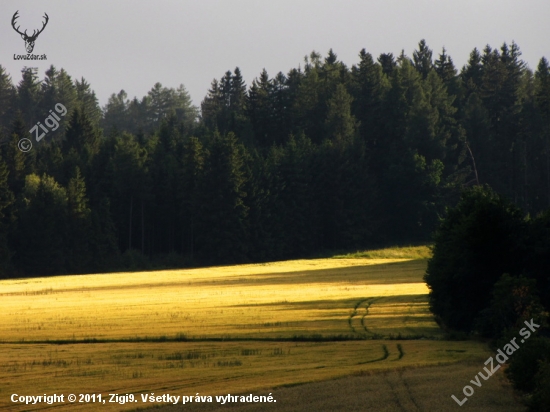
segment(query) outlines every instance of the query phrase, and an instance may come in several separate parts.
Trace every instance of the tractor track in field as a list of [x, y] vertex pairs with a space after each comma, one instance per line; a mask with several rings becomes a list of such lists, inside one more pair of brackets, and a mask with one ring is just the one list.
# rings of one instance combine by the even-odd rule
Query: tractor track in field
[[[358, 312], [357, 314], [358, 309], [363, 302], [366, 302], [370, 299], [368, 298], [364, 299], [363, 299], [356, 303], [353, 309], [353, 311], [350, 315], [348, 319], [348, 322], [349, 326], [354, 333], [358, 333], [352, 323], [354, 317], [357, 316]], [[362, 320], [361, 323], [363, 323]]]
[[[390, 354], [390, 353], [386, 344], [382, 344], [381, 347], [383, 352], [382, 356], [376, 359], [374, 359], [357, 363], [359, 365], [384, 361], [385, 360], [389, 358]], [[392, 359], [392, 361], [399, 361], [403, 358], [404, 354], [401, 344], [397, 344], [397, 350], [399, 354], [398, 355], [396, 359]]]
[[350, 315], [348, 319], [348, 323], [353, 333], [359, 333], [353, 325], [353, 319], [359, 315], [358, 311], [363, 303], [365, 304], [365, 313], [361, 315], [360, 322], [361, 326], [367, 334], [375, 335], [375, 333], [369, 330], [365, 322], [365, 318], [369, 313], [369, 309], [372, 304], [376, 301], [380, 299], [380, 297], [374, 297], [362, 299], [355, 304], [353, 311]]
[[393, 395], [392, 398], [399, 410], [406, 411], [421, 411], [419, 406], [411, 391], [409, 384], [403, 376], [403, 371], [399, 370], [397, 375], [385, 373], [383, 375], [385, 380]]

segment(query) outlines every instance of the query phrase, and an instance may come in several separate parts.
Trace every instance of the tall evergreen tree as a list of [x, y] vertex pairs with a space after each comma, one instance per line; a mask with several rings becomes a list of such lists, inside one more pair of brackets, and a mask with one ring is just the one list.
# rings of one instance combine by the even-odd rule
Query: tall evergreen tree
[[381, 66], [382, 70], [386, 76], [390, 76], [395, 68], [396, 68], [397, 64], [394, 57], [392, 53], [391, 53], [386, 54], [384, 53], [379, 56], [377, 60]]
[[55, 110], [55, 106], [59, 103], [63, 104], [67, 110], [67, 115], [60, 117], [58, 128], [54, 132], [52, 128], [48, 137], [51, 141], [52, 135], [57, 136], [59, 140], [63, 135], [64, 131], [70, 120], [70, 114], [77, 103], [77, 90], [70, 77], [64, 69], [58, 71], [52, 64], [46, 72], [46, 77], [42, 83], [42, 87], [40, 107], [40, 111], [41, 117], [49, 116], [51, 110]]
[[345, 86], [339, 83], [333, 96], [327, 101], [327, 116], [325, 120], [327, 135], [331, 138], [338, 140], [352, 140], [356, 133], [358, 127], [358, 123], [354, 116], [351, 113], [351, 106], [353, 99], [346, 90]]
[[128, 111], [129, 101], [127, 98], [127, 94], [123, 89], [117, 94], [112, 94], [109, 98], [107, 103], [103, 109], [103, 117], [102, 126], [107, 133], [109, 133], [113, 130], [123, 131], [128, 129]]
[[76, 167], [74, 175], [69, 181], [67, 189], [67, 201], [68, 213], [66, 247], [66, 266], [68, 271], [75, 272], [84, 272], [90, 267], [91, 261], [90, 239], [89, 238], [91, 231], [91, 212], [88, 206], [88, 201], [86, 191], [86, 185], [78, 167]]
[[13, 222], [11, 208], [15, 200], [14, 194], [10, 189], [8, 183], [8, 176], [9, 172], [6, 164], [0, 156], [0, 278], [6, 278], [13, 270], [11, 260], [13, 252], [10, 249], [8, 245], [8, 237], [9, 231]]
[[217, 262], [245, 261], [247, 255], [248, 223], [247, 219], [248, 209], [243, 199], [248, 195], [244, 192], [245, 175], [243, 169], [243, 155], [244, 147], [238, 144], [234, 134], [230, 133], [226, 137], [216, 134], [205, 158], [204, 169], [199, 187], [198, 197], [201, 207], [197, 222], [196, 238], [197, 252], [204, 261]]
[[382, 107], [385, 96], [390, 86], [388, 79], [384, 74], [384, 70], [382, 64], [376, 64], [373, 59], [372, 55], [363, 50], [359, 53], [360, 61], [358, 65], [352, 67], [352, 91], [354, 99], [354, 108], [353, 112], [360, 124], [360, 134], [370, 149], [375, 148], [382, 137], [383, 124], [382, 115]]
[[[146, 166], [147, 156], [147, 151], [140, 147], [134, 136], [124, 132], [116, 141], [113, 156], [108, 167], [113, 169], [112, 175], [114, 179], [112, 183], [110, 199], [112, 199], [114, 220], [118, 230], [120, 250], [124, 251], [134, 248], [140, 248], [144, 234], [144, 227], [141, 223], [144, 219], [143, 214], [145, 213], [142, 205], [145, 200], [147, 184], [148, 183]], [[141, 217], [138, 224], [138, 217], [141, 213]], [[142, 228], [139, 232], [135, 228]]]
[[541, 142], [539, 154], [544, 154], [544, 160], [539, 163], [541, 167], [543, 177], [541, 180], [545, 182], [544, 187], [546, 202], [545, 206], [550, 208], [550, 66], [547, 58], [542, 58], [539, 62], [535, 76], [537, 88], [536, 89], [535, 104], [540, 113], [541, 119], [541, 125], [540, 140]]
[[16, 235], [15, 247], [17, 252], [14, 256], [15, 263], [25, 274], [34, 276], [59, 274], [65, 272], [67, 255], [65, 250], [67, 230], [67, 191], [48, 175], [39, 176], [31, 174], [26, 177], [20, 209], [20, 215]]
[[17, 97], [15, 88], [13, 85], [11, 78], [4, 68], [0, 64], [0, 140], [9, 138], [8, 133], [11, 127], [11, 120], [13, 117], [17, 108]]
[[426, 42], [423, 38], [418, 45], [418, 50], [413, 51], [413, 64], [415, 68], [421, 75], [424, 80], [428, 75], [433, 66], [432, 54], [433, 54], [432, 50], [427, 46]]
[[6, 144], [2, 146], [2, 153], [7, 165], [9, 173], [8, 178], [9, 186], [14, 193], [20, 193], [24, 185], [25, 176], [29, 171], [29, 165], [32, 161], [33, 152], [22, 153], [18, 145], [19, 141], [24, 138], [33, 138], [29, 134], [20, 111], [18, 112], [14, 121], [11, 127], [10, 137]]
[[37, 68], [30, 68], [26, 67], [22, 69], [22, 78], [17, 87], [17, 91], [19, 103], [18, 108], [22, 114], [25, 125], [30, 129], [38, 120], [39, 116], [39, 106], [41, 98], [40, 82], [38, 79]]
[[273, 114], [274, 108], [271, 100], [273, 84], [268, 75], [267, 71], [263, 69], [259, 78], [253, 81], [248, 93], [248, 103], [247, 110], [253, 129], [256, 142], [263, 147], [268, 146], [274, 143], [274, 139]]
[[470, 54], [470, 56], [467, 65], [462, 68], [460, 76], [463, 84], [465, 88], [465, 98], [468, 98], [471, 93], [480, 91], [482, 82], [483, 74], [483, 68], [481, 55], [476, 47]]
[[74, 83], [76, 91], [78, 103], [83, 111], [90, 120], [95, 127], [98, 127], [102, 118], [102, 113], [98, 103], [98, 100], [95, 93], [91, 88], [90, 84], [82, 77], [81, 80], [76, 79]]
[[182, 164], [177, 185], [177, 194], [179, 206], [180, 221], [182, 222], [181, 233], [182, 237], [181, 244], [181, 251], [193, 260], [195, 251], [195, 242], [197, 218], [200, 212], [200, 204], [198, 200], [199, 183], [203, 172], [204, 160], [203, 146], [197, 137], [191, 137], [184, 142]]
[[202, 120], [207, 128], [211, 130], [220, 130], [221, 123], [224, 110], [224, 101], [222, 91], [220, 85], [216, 79], [211, 82], [211, 87], [208, 91], [207, 95], [201, 103], [201, 114]]

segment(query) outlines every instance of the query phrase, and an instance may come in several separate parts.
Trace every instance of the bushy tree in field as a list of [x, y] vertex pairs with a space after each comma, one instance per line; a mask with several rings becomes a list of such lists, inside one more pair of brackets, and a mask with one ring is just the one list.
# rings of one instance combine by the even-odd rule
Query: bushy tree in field
[[541, 365], [541, 361], [550, 360], [550, 340], [546, 338], [542, 338], [537, 336], [531, 336], [511, 358], [509, 362], [509, 366], [506, 370], [506, 374], [516, 389], [527, 392], [533, 391], [537, 384], [538, 379], [537, 374], [540, 370]]
[[494, 284], [491, 301], [488, 307], [479, 313], [475, 328], [478, 332], [487, 337], [494, 338], [505, 335], [507, 331], [514, 334], [522, 327], [525, 320], [533, 319], [538, 324], [542, 324], [545, 319], [544, 309], [537, 294], [537, 283], [535, 279], [530, 279], [523, 276], [513, 277], [506, 273]]
[[487, 308], [494, 285], [504, 272], [516, 277], [523, 272], [524, 264], [524, 241], [527, 224], [520, 209], [487, 187], [475, 187], [464, 192], [457, 206], [448, 210], [448, 215], [436, 232], [432, 259], [428, 263], [425, 279], [430, 289], [430, 306], [432, 311], [445, 326], [462, 331], [471, 331], [475, 320], [481, 310]]

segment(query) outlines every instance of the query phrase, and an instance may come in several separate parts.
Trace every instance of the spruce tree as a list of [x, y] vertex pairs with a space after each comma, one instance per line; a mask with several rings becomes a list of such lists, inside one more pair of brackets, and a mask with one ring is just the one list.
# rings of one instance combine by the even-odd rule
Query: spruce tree
[[8, 235], [12, 224], [13, 226], [13, 210], [10, 210], [15, 200], [14, 194], [10, 189], [8, 183], [8, 176], [9, 172], [6, 164], [0, 156], [0, 278], [6, 278], [13, 269], [11, 263], [11, 259], [13, 254], [8, 245]]
[[18, 103], [18, 108], [22, 114], [25, 125], [30, 129], [37, 121], [36, 119], [40, 117], [39, 106], [42, 97], [41, 92], [41, 88], [37, 73], [37, 68], [30, 68], [26, 67], [22, 69], [22, 78], [17, 87]]
[[433, 68], [432, 54], [433, 54], [432, 50], [427, 46], [426, 42], [423, 38], [418, 45], [418, 50], [413, 51], [413, 65], [415, 68], [421, 75], [423, 79], [426, 79], [429, 73]]
[[241, 262], [247, 260], [248, 246], [248, 208], [243, 199], [248, 195], [243, 191], [246, 177], [243, 168], [243, 155], [244, 147], [238, 144], [235, 136], [232, 132], [225, 136], [216, 133], [205, 157], [204, 168], [199, 187], [198, 197], [201, 207], [197, 222], [196, 237], [197, 253], [203, 261], [220, 263], [225, 262]]
[[89, 237], [91, 229], [91, 218], [86, 191], [86, 185], [78, 167], [76, 167], [74, 175], [68, 183], [67, 192], [67, 205], [68, 209], [67, 236], [66, 250], [67, 252], [66, 265], [68, 271], [77, 272], [84, 272], [90, 267], [91, 259], [91, 255]]
[[61, 186], [51, 177], [45, 174], [41, 177], [31, 174], [26, 177], [16, 235], [15, 246], [17, 252], [14, 256], [14, 260], [19, 269], [27, 276], [39, 276], [59, 274], [66, 272], [66, 262], [67, 256], [65, 247], [68, 241], [67, 232], [67, 190]]
[[11, 127], [11, 121], [17, 108], [17, 95], [10, 76], [6, 72], [4, 68], [0, 65], [0, 138], [6, 138]]
[[182, 223], [181, 230], [181, 252], [186, 255], [190, 256], [191, 260], [194, 260], [197, 217], [200, 212], [200, 205], [198, 199], [199, 183], [203, 172], [204, 160], [204, 154], [202, 145], [198, 138], [194, 137], [190, 137], [184, 142], [183, 153], [177, 186], [177, 194], [179, 219]]
[[90, 84], [82, 77], [81, 80], [76, 80], [74, 81], [77, 97], [77, 101], [80, 106], [82, 110], [90, 120], [94, 127], [99, 127], [102, 116], [101, 108], [99, 107], [98, 100], [95, 93], [91, 88]]

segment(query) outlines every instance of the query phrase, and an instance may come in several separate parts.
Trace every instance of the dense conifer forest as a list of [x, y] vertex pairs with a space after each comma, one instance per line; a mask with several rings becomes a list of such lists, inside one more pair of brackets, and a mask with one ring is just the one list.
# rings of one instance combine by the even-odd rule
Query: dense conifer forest
[[[534, 71], [528, 68], [516, 43], [472, 51], [465, 67], [457, 68], [445, 49], [435, 55], [423, 39], [411, 57], [389, 53], [376, 57], [361, 49], [357, 63], [348, 68], [331, 49], [325, 57], [313, 51], [298, 68], [270, 75], [264, 70], [247, 86], [238, 67], [213, 81], [199, 108], [194, 107], [183, 84], [176, 89], [155, 84], [145, 97], [130, 99], [124, 90], [112, 95], [102, 108], [89, 82], [72, 78], [65, 70], [51, 66], [42, 80], [34, 67], [25, 67], [17, 83], [0, 65], [0, 277], [13, 277], [272, 260], [309, 256], [323, 252], [428, 240], [448, 207], [456, 204], [464, 187], [488, 185], [532, 216], [550, 207], [550, 65], [543, 57]], [[40, 122], [48, 132], [39, 142], [30, 130]], [[67, 110], [66, 115], [46, 122], [60, 102]], [[24, 137], [32, 141], [32, 149], [25, 153], [17, 146]]]

